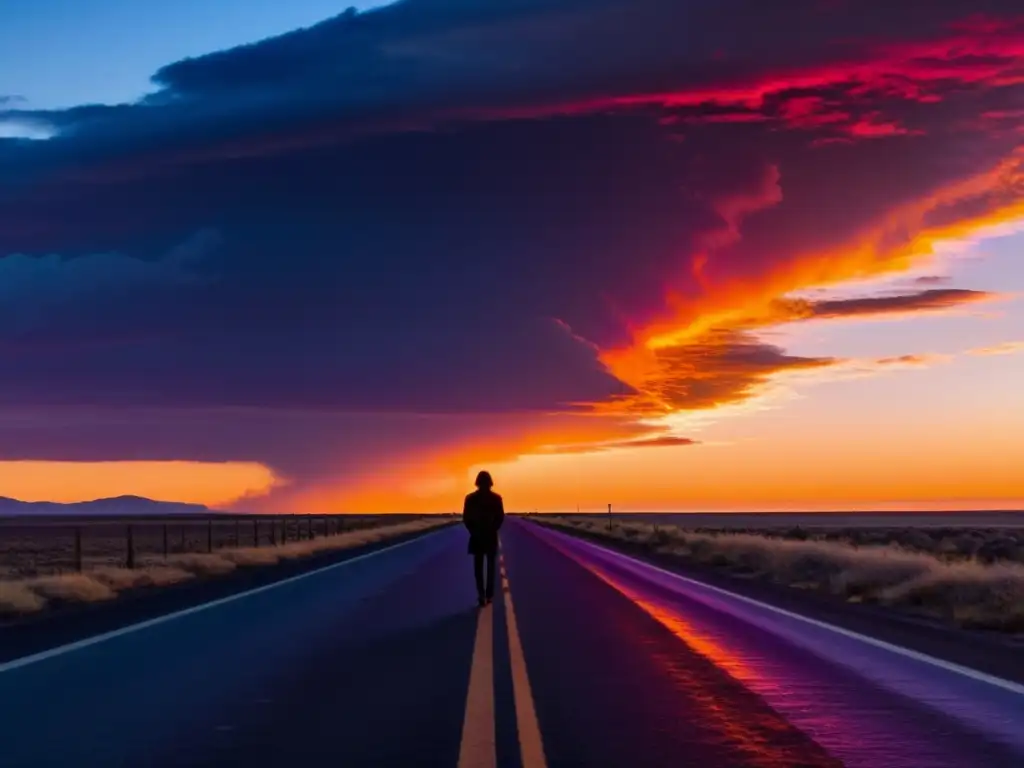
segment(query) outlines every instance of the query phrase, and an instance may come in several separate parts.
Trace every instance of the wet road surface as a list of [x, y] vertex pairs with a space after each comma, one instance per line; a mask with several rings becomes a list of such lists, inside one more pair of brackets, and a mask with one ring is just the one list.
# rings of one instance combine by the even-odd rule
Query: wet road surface
[[490, 608], [477, 610], [463, 530], [450, 528], [197, 610], [66, 649], [0, 664], [0, 766], [526, 766], [682, 766], [722, 767], [861, 766], [960, 768], [1024, 765], [1024, 688], [925, 659], [715, 590], [526, 521], [511, 519], [502, 534], [503, 591]]

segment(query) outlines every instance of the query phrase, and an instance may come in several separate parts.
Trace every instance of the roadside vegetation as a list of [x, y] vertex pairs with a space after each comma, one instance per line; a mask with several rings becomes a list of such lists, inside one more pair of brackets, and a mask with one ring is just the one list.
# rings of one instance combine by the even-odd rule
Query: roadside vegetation
[[334, 535], [286, 543], [275, 546], [226, 548], [210, 553], [191, 553], [171, 554], [167, 558], [151, 555], [142, 556], [135, 568], [100, 566], [77, 572], [38, 576], [30, 578], [0, 580], [0, 616], [37, 613], [60, 603], [94, 603], [115, 599], [120, 593], [144, 587], [161, 587], [196, 579], [212, 578], [229, 573], [241, 567], [271, 566], [283, 561], [300, 559], [319, 554], [353, 548], [437, 527], [451, 521], [449, 517], [439, 516], [342, 532]]
[[[1024, 633], [1024, 565], [1020, 559], [1021, 533], [1006, 530], [989, 537], [976, 531], [955, 530], [950, 536], [941, 531], [916, 530], [852, 529], [810, 532], [806, 530], [735, 532], [696, 531], [673, 525], [613, 520], [610, 529], [607, 521], [556, 517], [540, 519], [541, 523], [589, 537], [625, 545], [633, 550], [689, 565], [721, 571], [737, 578], [760, 579], [799, 589], [811, 590], [851, 602], [871, 603], [931, 617], [964, 627]], [[996, 555], [992, 542], [998, 540], [1000, 556]]]
[[966, 560], [984, 563], [1013, 562], [1024, 564], [1024, 528], [943, 527], [935, 526], [905, 527], [858, 527], [854, 526], [822, 527], [809, 527], [794, 526], [777, 529], [731, 529], [695, 528], [693, 532], [715, 535], [723, 533], [737, 533], [762, 535], [789, 540], [834, 542], [858, 547], [871, 546], [895, 546], [910, 551], [928, 554], [946, 561]]

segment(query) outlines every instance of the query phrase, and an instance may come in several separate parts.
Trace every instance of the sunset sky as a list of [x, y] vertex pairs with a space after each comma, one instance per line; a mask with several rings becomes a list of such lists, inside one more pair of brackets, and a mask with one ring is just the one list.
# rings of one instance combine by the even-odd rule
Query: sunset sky
[[251, 511], [450, 511], [458, 508], [476, 470], [487, 467], [512, 510], [759, 510], [1024, 508], [1024, 15], [1019, 0], [789, 0], [406, 0], [345, 6], [326, 0], [38, 0], [4, 12], [0, 46], [0, 496], [67, 502], [128, 493]]

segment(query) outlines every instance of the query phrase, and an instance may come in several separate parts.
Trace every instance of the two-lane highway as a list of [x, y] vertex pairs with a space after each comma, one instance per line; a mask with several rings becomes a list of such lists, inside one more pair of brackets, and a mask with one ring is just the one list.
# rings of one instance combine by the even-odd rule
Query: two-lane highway
[[0, 766], [480, 766], [778, 766], [919, 766], [923, 767], [1024, 766], [1024, 688], [926, 659], [710, 589], [577, 539], [513, 518], [502, 533], [503, 594], [490, 608], [476, 608], [464, 531], [454, 527], [254, 591], [0, 666]]

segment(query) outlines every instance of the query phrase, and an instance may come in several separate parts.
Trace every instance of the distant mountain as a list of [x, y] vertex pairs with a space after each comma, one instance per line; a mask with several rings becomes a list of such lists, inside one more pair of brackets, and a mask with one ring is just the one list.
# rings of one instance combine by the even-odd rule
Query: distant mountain
[[0, 496], [0, 516], [141, 516], [179, 514], [207, 514], [217, 511], [200, 504], [159, 501], [137, 496], [121, 496], [74, 503], [40, 502], [27, 502]]

